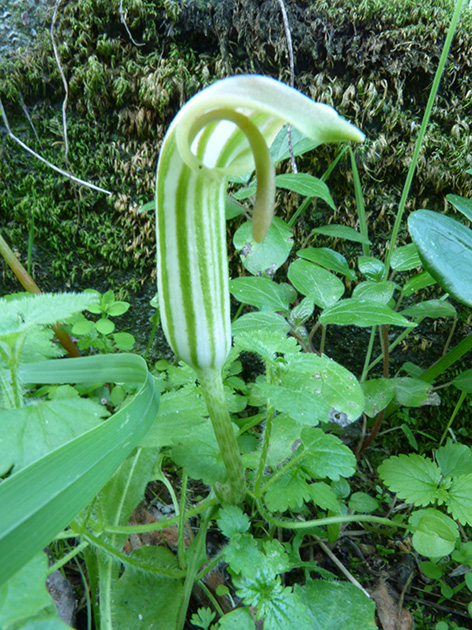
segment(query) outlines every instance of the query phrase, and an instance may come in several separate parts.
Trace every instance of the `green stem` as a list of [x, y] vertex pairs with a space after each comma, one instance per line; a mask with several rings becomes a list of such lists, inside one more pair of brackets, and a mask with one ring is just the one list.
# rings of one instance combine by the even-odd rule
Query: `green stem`
[[265, 468], [267, 455], [269, 448], [273, 420], [275, 411], [274, 407], [268, 404], [267, 409], [267, 417], [262, 447], [260, 455], [258, 469], [256, 475], [254, 490], [254, 495], [259, 498], [262, 494], [260, 490]]
[[239, 449], [227, 407], [221, 372], [217, 368], [198, 371], [198, 376], [219, 448], [227, 472], [228, 484], [217, 484], [217, 490], [223, 501], [231, 503], [239, 503], [243, 501], [246, 494], [246, 486], [245, 473]]
[[[349, 150], [352, 170], [356, 203], [359, 222], [360, 233], [368, 240], [368, 230], [366, 217], [365, 206], [359, 174], [353, 150], [349, 145]], [[362, 251], [364, 256], [370, 256], [370, 249], [368, 243], [362, 242]]]
[[461, 391], [461, 393], [458, 401], [449, 420], [438, 445], [438, 449], [440, 447], [445, 439], [448, 432], [451, 426], [465, 399], [467, 395], [467, 392]]
[[391, 259], [401, 224], [406, 204], [417, 165], [419, 155], [429, 122], [434, 103], [439, 87], [440, 82], [454, 35], [457, 24], [461, 13], [462, 7], [466, 4], [467, 0], [457, 0], [452, 19], [450, 23], [446, 38], [427, 103], [412, 159], [410, 165], [400, 201], [399, 206], [390, 241], [387, 256], [385, 262], [385, 268], [384, 279], [387, 279], [390, 268]]

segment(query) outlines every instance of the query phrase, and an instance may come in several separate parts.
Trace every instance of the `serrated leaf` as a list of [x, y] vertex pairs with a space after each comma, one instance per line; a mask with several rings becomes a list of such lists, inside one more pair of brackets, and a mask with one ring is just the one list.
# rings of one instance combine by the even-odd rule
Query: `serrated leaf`
[[344, 256], [334, 250], [328, 248], [322, 247], [320, 248], [309, 248], [298, 250], [297, 255], [301, 258], [316, 263], [329, 270], [342, 274], [352, 280], [356, 280], [356, 273], [350, 269]]
[[373, 257], [365, 256], [358, 256], [358, 265], [360, 272], [370, 280], [375, 281], [379, 281], [382, 279], [385, 269], [384, 264], [379, 260]]
[[340, 509], [340, 505], [335, 494], [329, 485], [324, 482], [319, 481], [309, 485], [309, 493], [311, 499], [316, 506], [324, 510], [329, 510], [335, 513], [339, 513]]
[[463, 444], [458, 444], [449, 439], [445, 446], [440, 447], [436, 452], [436, 460], [441, 470], [442, 476], [453, 476], [466, 475], [472, 472], [472, 450], [467, 446]]
[[231, 293], [238, 301], [256, 306], [261, 309], [265, 309], [275, 311], [287, 311], [292, 300], [288, 298], [286, 289], [282, 285], [278, 284], [267, 278], [259, 277], [246, 277], [232, 279], [229, 284]]
[[275, 216], [263, 242], [259, 243], [254, 240], [252, 234], [252, 221], [249, 221], [240, 226], [234, 235], [233, 240], [235, 248], [239, 251], [241, 259], [245, 268], [252, 274], [264, 273], [267, 275], [272, 276], [275, 272], [287, 259], [293, 246], [292, 233], [286, 222]]
[[312, 621], [311, 629], [322, 630], [367, 630], [377, 630], [375, 619], [375, 604], [355, 586], [347, 582], [318, 580], [310, 580], [304, 586], [295, 586], [295, 591], [307, 607]]
[[290, 331], [290, 326], [284, 317], [274, 312], [265, 311], [261, 312], [248, 313], [240, 317], [232, 323], [232, 332], [234, 336], [237, 333], [262, 329], [267, 331], [276, 332], [280, 334], [285, 335]]
[[253, 578], [263, 563], [263, 555], [256, 540], [248, 532], [235, 536], [225, 548], [224, 552], [224, 556], [233, 574], [237, 574], [242, 573], [249, 578]]
[[301, 507], [303, 503], [309, 501], [311, 496], [307, 482], [307, 476], [298, 466], [290, 469], [269, 486], [264, 495], [264, 499], [268, 509], [272, 512], [283, 512], [289, 509], [293, 509]]
[[376, 325], [392, 325], [406, 327], [415, 327], [416, 325], [397, 313], [387, 306], [373, 300], [369, 300], [350, 298], [339, 301], [332, 306], [325, 309], [320, 316], [319, 320], [324, 325], [332, 324], [343, 325], [353, 325], [361, 327], [368, 327]]
[[249, 608], [245, 607], [236, 608], [219, 619], [219, 630], [255, 630], [254, 620]]
[[321, 199], [327, 203], [334, 211], [335, 205], [330, 193], [328, 186], [320, 179], [306, 173], [289, 173], [276, 176], [276, 185], [277, 187], [289, 190], [307, 197], [316, 197]]
[[301, 464], [304, 470], [308, 472], [313, 478], [321, 479], [326, 478], [333, 480], [337, 480], [341, 477], [349, 477], [354, 474], [356, 467], [356, 459], [352, 451], [335, 436], [330, 434], [325, 434], [320, 428], [311, 428], [302, 430], [301, 437], [302, 441], [307, 453]]
[[247, 532], [250, 526], [250, 521], [248, 516], [244, 513], [240, 507], [232, 505], [224, 505], [220, 510], [217, 520], [218, 526], [223, 535], [230, 539], [236, 535]]
[[98, 425], [101, 419], [109, 415], [105, 407], [87, 399], [74, 398], [69, 400], [36, 401], [26, 407], [2, 410], [0, 425], [0, 475], [4, 475], [12, 466], [15, 473], [43, 456], [88, 430]]
[[398, 272], [407, 271], [416, 268], [422, 265], [417, 249], [414, 243], [410, 243], [410, 244], [396, 248], [393, 252], [391, 260], [391, 268]]
[[438, 213], [426, 210], [412, 212], [408, 218], [408, 224], [411, 236], [416, 245], [425, 268], [444, 290], [462, 303], [472, 307], [472, 231], [456, 220]]
[[392, 298], [395, 288], [394, 283], [389, 281], [381, 281], [377, 282], [371, 281], [366, 281], [358, 284], [353, 290], [352, 297], [358, 299], [372, 300], [387, 305]]
[[446, 504], [453, 517], [463, 525], [472, 525], [472, 473], [461, 475], [454, 479], [448, 491], [448, 496]]
[[332, 273], [321, 267], [304, 260], [298, 259], [291, 264], [288, 271], [288, 278], [300, 293], [313, 299], [316, 305], [322, 308], [335, 304], [341, 297], [344, 293], [345, 289], [344, 285], [340, 279]]
[[438, 466], [428, 458], [416, 454], [392, 456], [381, 464], [378, 469], [379, 476], [388, 488], [406, 502], [420, 506], [424, 506], [434, 502], [439, 496], [438, 489], [441, 479], [441, 472]]
[[402, 314], [409, 317], [419, 317], [423, 318], [427, 317], [435, 319], [435, 318], [448, 317], [454, 317], [457, 312], [453, 305], [443, 300], [426, 300], [405, 309], [401, 311]]
[[432, 507], [413, 512], [409, 519], [409, 523], [415, 530], [412, 539], [413, 546], [418, 553], [426, 557], [433, 558], [439, 558], [450, 554], [454, 549], [459, 533], [457, 525], [452, 519]]
[[395, 395], [395, 389], [393, 384], [390, 379], [380, 378], [363, 382], [361, 385], [363, 389], [365, 398], [365, 404], [364, 413], [371, 418], [378, 414], [381, 410], [386, 408], [393, 399]]
[[288, 337], [284, 334], [277, 332], [265, 330], [253, 330], [238, 333], [235, 337], [235, 346], [241, 351], [253, 352], [259, 354], [265, 361], [274, 362], [277, 353], [281, 353], [296, 352], [300, 349], [294, 337]]
[[340, 238], [342, 239], [360, 243], [371, 244], [370, 240], [354, 229], [348, 226], [335, 224], [330, 224], [312, 230], [312, 233], [320, 234], [334, 238]]

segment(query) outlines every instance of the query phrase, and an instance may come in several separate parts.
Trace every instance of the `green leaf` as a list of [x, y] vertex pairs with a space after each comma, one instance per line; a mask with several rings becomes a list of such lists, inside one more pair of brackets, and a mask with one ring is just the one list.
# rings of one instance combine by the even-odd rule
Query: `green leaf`
[[295, 330], [299, 329], [302, 326], [310, 319], [313, 313], [315, 307], [314, 300], [309, 297], [305, 297], [301, 302], [290, 311], [289, 316], [289, 320]]
[[380, 281], [378, 282], [368, 281], [357, 284], [352, 294], [352, 297], [358, 299], [372, 300], [387, 305], [392, 298], [395, 288], [394, 283], [389, 281]]
[[418, 317], [423, 318], [427, 317], [435, 319], [435, 318], [448, 317], [454, 317], [457, 312], [453, 305], [443, 300], [426, 300], [412, 306], [401, 311], [402, 314], [409, 317]]
[[358, 265], [360, 272], [370, 280], [375, 281], [379, 281], [382, 279], [385, 269], [384, 264], [379, 260], [373, 257], [365, 256], [358, 256]]
[[417, 324], [410, 323], [407, 319], [395, 312], [387, 306], [373, 300], [369, 300], [350, 298], [338, 302], [332, 306], [325, 309], [318, 320], [324, 325], [332, 324], [343, 325], [355, 325], [361, 327], [368, 327], [376, 325], [393, 325], [405, 327], [413, 327]]
[[319, 423], [328, 421], [331, 408], [328, 402], [319, 393], [314, 393], [302, 388], [294, 390], [292, 386], [287, 386], [261, 382], [257, 384], [257, 389], [263, 397], [267, 398], [277, 411], [286, 413], [293, 419], [302, 424], [313, 426]]
[[381, 464], [378, 469], [379, 476], [388, 488], [393, 492], [398, 494], [399, 498], [419, 506], [427, 505], [434, 502], [439, 496], [438, 488], [441, 480], [441, 472], [438, 466], [428, 458], [416, 454], [392, 456]]
[[311, 499], [316, 506], [324, 510], [329, 510], [335, 513], [340, 513], [340, 505], [334, 492], [330, 486], [324, 482], [319, 481], [311, 484], [308, 487]]
[[363, 382], [361, 385], [363, 389], [365, 398], [365, 404], [364, 413], [371, 418], [377, 415], [381, 410], [386, 408], [393, 399], [395, 395], [395, 389], [393, 384], [390, 379], [380, 378]]
[[129, 302], [119, 301], [114, 301], [111, 305], [107, 307], [106, 311], [108, 315], [114, 317], [119, 316], [125, 313], [129, 310], [130, 306]]
[[278, 467], [285, 459], [293, 454], [300, 443], [300, 436], [303, 425], [285, 413], [278, 413], [273, 420], [270, 445], [266, 463], [274, 469]]
[[290, 229], [284, 221], [275, 216], [265, 238], [262, 243], [256, 242], [252, 235], [252, 220], [241, 225], [234, 235], [233, 241], [235, 248], [239, 251], [242, 263], [249, 272], [254, 275], [261, 273], [272, 276], [275, 272], [287, 259], [293, 246], [292, 234]]
[[106, 335], [110, 334], [114, 331], [115, 327], [115, 323], [110, 320], [105, 318], [100, 318], [95, 324], [95, 326], [98, 332], [104, 335]]
[[273, 311], [288, 311], [290, 302], [296, 297], [294, 293], [292, 300], [289, 298], [286, 289], [283, 285], [278, 284], [267, 278], [259, 277], [245, 277], [241, 278], [236, 278], [230, 281], [230, 292], [238, 301], [255, 306], [261, 309], [265, 309]]
[[16, 472], [65, 443], [99, 424], [101, 419], [109, 415], [105, 407], [87, 399], [81, 399], [77, 397], [69, 400], [36, 401], [26, 407], [2, 411], [0, 426], [0, 475], [5, 475], [13, 465], [13, 472]]
[[436, 283], [436, 281], [426, 270], [417, 274], [407, 281], [407, 282], [402, 288], [401, 292], [404, 297], [410, 297], [412, 294], [421, 290]]
[[112, 334], [113, 339], [118, 350], [123, 352], [130, 351], [134, 347], [135, 341], [134, 336], [129, 333], [122, 332]]
[[265, 361], [274, 362], [276, 358], [276, 353], [294, 353], [300, 350], [294, 337], [288, 337], [284, 334], [275, 331], [265, 330], [253, 330], [238, 333], [235, 337], [235, 347], [240, 351], [254, 352], [260, 355]]
[[303, 173], [289, 173], [289, 174], [276, 175], [276, 185], [277, 187], [289, 190], [307, 197], [316, 197], [321, 199], [327, 203], [334, 211], [335, 205], [330, 193], [328, 186], [321, 180], [309, 174]]
[[295, 127], [290, 127], [291, 139], [291, 150], [288, 143], [288, 126], [286, 125], [279, 131], [270, 148], [270, 153], [275, 164], [290, 157], [291, 154], [297, 156], [312, 150], [321, 144], [308, 138]]
[[288, 278], [299, 292], [313, 299], [316, 305], [325, 308], [336, 303], [344, 293], [345, 289], [343, 282], [335, 275], [321, 267], [304, 260], [298, 259], [291, 264], [288, 271]]
[[431, 388], [431, 383], [428, 383], [422, 380], [408, 377], [398, 377], [390, 379], [390, 380], [394, 387], [395, 391], [395, 403], [410, 407], [418, 407], [424, 404], [428, 399], [428, 393]]
[[275, 512], [283, 512], [289, 509], [295, 509], [300, 507], [311, 498], [310, 487], [307, 482], [307, 475], [298, 466], [290, 469], [269, 486], [264, 496], [265, 503], [270, 511]]
[[472, 369], [463, 372], [453, 379], [452, 383], [461, 391], [468, 393], [472, 393]]
[[257, 331], [261, 329], [268, 331], [275, 332], [282, 335], [286, 335], [291, 328], [284, 317], [277, 313], [269, 311], [265, 311], [263, 312], [258, 312], [248, 313], [240, 317], [232, 323], [232, 330], [233, 336], [240, 332], [253, 331]]
[[38, 552], [46, 546], [56, 534], [69, 524], [72, 520], [94, 497], [142, 438], [156, 418], [159, 402], [159, 395], [152, 378], [143, 359], [135, 355], [104, 355], [49, 361], [22, 366], [20, 375], [24, 383], [110, 382], [139, 383], [141, 387], [136, 395], [107, 421], [79, 436], [14, 474], [0, 484], [0, 558], [0, 585], [16, 572]]
[[[183, 586], [182, 581], [140, 571], [135, 571], [127, 567], [120, 579], [112, 581], [112, 590], [111, 594], [114, 630], [142, 630], [148, 628], [157, 627], [161, 630], [175, 630], [180, 607], [183, 603]], [[153, 562], [158, 566], [165, 561], [167, 567], [178, 568], [175, 556], [168, 550], [161, 547], [152, 546], [148, 547], [144, 546], [132, 552], [133, 557]]]
[[364, 630], [377, 630], [375, 619], [375, 604], [355, 586], [346, 582], [318, 580], [310, 580], [304, 586], [295, 586], [295, 591], [309, 611], [312, 622], [311, 628], [318, 630]]
[[254, 620], [249, 608], [245, 607], [236, 608], [219, 619], [219, 630], [255, 630]]
[[448, 496], [446, 502], [448, 509], [452, 514], [455, 519], [459, 521], [463, 525], [472, 525], [472, 473], [460, 475], [453, 480], [452, 484], [448, 490]]
[[334, 224], [330, 224], [322, 227], [313, 229], [312, 233], [325, 235], [334, 238], [339, 238], [360, 243], [371, 244], [370, 240], [362, 235], [356, 230], [348, 226]]
[[426, 210], [412, 212], [407, 220], [411, 236], [417, 247], [425, 268], [444, 290], [462, 303], [472, 307], [472, 231], [457, 221], [438, 213]]
[[472, 200], [459, 196], [452, 194], [446, 195], [446, 199], [470, 221], [472, 221]]
[[439, 558], [450, 554], [454, 549], [457, 540], [459, 536], [459, 532], [457, 524], [450, 518], [432, 507], [413, 512], [409, 519], [409, 523], [415, 530], [412, 539], [413, 546], [418, 553], [426, 557], [433, 558]]
[[248, 516], [244, 513], [240, 507], [233, 505], [224, 505], [220, 510], [217, 520], [218, 526], [223, 535], [228, 538], [232, 538], [237, 535], [247, 532], [250, 527], [250, 521]]
[[351, 495], [348, 505], [349, 509], [355, 512], [362, 513], [369, 513], [373, 512], [378, 509], [379, 505], [378, 501], [373, 497], [363, 492], [356, 492]]
[[436, 452], [436, 460], [441, 470], [442, 476], [453, 476], [466, 475], [472, 472], [472, 452], [471, 448], [463, 444], [458, 444], [449, 439], [445, 445], [439, 448]]
[[396, 248], [393, 252], [391, 260], [391, 268], [399, 272], [412, 270], [422, 265], [417, 249], [414, 243], [410, 243], [410, 244]]
[[327, 269], [341, 274], [347, 277], [351, 280], [356, 280], [356, 273], [350, 269], [344, 256], [332, 249], [322, 247], [320, 248], [309, 248], [298, 250], [297, 255], [301, 258], [318, 264]]
[[354, 474], [356, 467], [356, 458], [350, 449], [342, 443], [340, 439], [333, 435], [324, 433], [320, 428], [307, 428], [302, 431], [301, 436], [302, 441], [307, 453], [307, 457], [302, 460], [302, 467], [306, 471], [314, 478], [321, 479], [326, 478], [337, 480], [341, 477], [349, 477]]
[[304, 388], [322, 397], [331, 406], [330, 419], [343, 426], [357, 419], [362, 413], [364, 406], [364, 396], [360, 384], [351, 372], [325, 355], [320, 357], [314, 354], [299, 353], [286, 355], [286, 359], [288, 371], [283, 378], [283, 384], [295, 390]]

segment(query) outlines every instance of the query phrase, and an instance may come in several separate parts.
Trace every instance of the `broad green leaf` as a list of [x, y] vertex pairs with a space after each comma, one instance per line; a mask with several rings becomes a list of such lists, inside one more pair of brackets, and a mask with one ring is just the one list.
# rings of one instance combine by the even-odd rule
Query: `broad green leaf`
[[270, 444], [267, 460], [268, 465], [275, 469], [285, 460], [293, 454], [300, 443], [300, 436], [303, 425], [298, 422], [285, 413], [278, 413], [273, 420]]
[[393, 384], [390, 379], [380, 378], [363, 382], [361, 385], [363, 389], [365, 398], [365, 407], [364, 411], [367, 416], [371, 418], [377, 415], [381, 410], [386, 408], [393, 399], [395, 395], [395, 389]]
[[234, 536], [231, 540], [230, 544], [225, 547], [224, 552], [224, 556], [233, 574], [242, 573], [250, 578], [255, 576], [262, 564], [264, 559], [258, 543], [251, 534], [246, 533]]
[[292, 151], [293, 155], [297, 156], [307, 152], [319, 146], [319, 142], [311, 140], [305, 136], [299, 131], [295, 127], [291, 127], [291, 151], [288, 142], [287, 124], [279, 131], [270, 148], [270, 152], [274, 163], [275, 164], [290, 157]]
[[333, 435], [324, 433], [320, 428], [307, 428], [302, 431], [301, 438], [304, 446], [307, 452], [307, 457], [303, 458], [302, 465], [303, 469], [309, 473], [313, 478], [321, 479], [326, 478], [337, 480], [341, 477], [349, 477], [354, 474], [356, 467], [356, 458], [350, 449], [342, 443], [340, 439]]
[[334, 421], [343, 426], [357, 419], [362, 413], [364, 406], [364, 396], [361, 386], [353, 374], [348, 370], [328, 357], [314, 354], [299, 353], [286, 356], [288, 371], [283, 378], [283, 385], [295, 389], [305, 388], [317, 395], [321, 396], [331, 406], [330, 420]]
[[363, 492], [356, 492], [351, 495], [348, 504], [349, 509], [355, 512], [362, 513], [369, 513], [373, 512], [378, 509], [379, 505], [378, 501], [373, 497]]
[[366, 281], [358, 284], [355, 288], [352, 294], [353, 298], [359, 299], [372, 300], [387, 305], [390, 301], [393, 295], [395, 288], [394, 283], [389, 281], [381, 281], [377, 282], [371, 281]]
[[377, 630], [375, 619], [375, 604], [355, 586], [347, 582], [319, 580], [310, 580], [304, 586], [296, 585], [294, 590], [300, 597], [303, 603], [308, 607], [310, 616], [312, 620], [312, 629], [321, 630]]
[[419, 506], [424, 506], [434, 502], [439, 496], [438, 488], [441, 480], [441, 472], [438, 466], [428, 458], [416, 454], [392, 456], [381, 464], [378, 469], [379, 476], [388, 488], [393, 492], [398, 494], [399, 498]]
[[320, 322], [324, 325], [332, 324], [343, 325], [353, 325], [361, 327], [368, 327], [376, 325], [393, 325], [405, 327], [413, 327], [417, 325], [410, 322], [387, 306], [376, 301], [352, 298], [349, 298], [338, 302], [332, 306], [325, 309], [320, 316]]
[[327, 422], [331, 411], [331, 407], [324, 397], [320, 396], [321, 390], [316, 390], [320, 393], [314, 393], [302, 388], [295, 390], [290, 386], [286, 386], [269, 383], [258, 383], [257, 388], [261, 395], [268, 399], [277, 411], [286, 413], [292, 418], [301, 424], [313, 426], [321, 422]]
[[138, 393], [115, 414], [105, 422], [68, 442], [0, 483], [0, 558], [0, 585], [50, 542], [55, 535], [70, 523], [73, 519], [95, 496], [143, 437], [154, 421], [158, 412], [159, 396], [152, 378], [143, 359], [135, 355], [100, 355], [89, 357], [48, 361], [22, 366], [20, 375], [24, 383], [136, 382], [141, 385]]
[[357, 276], [355, 272], [349, 268], [348, 264], [344, 256], [332, 249], [323, 247], [318, 248], [308, 248], [297, 251], [297, 255], [301, 258], [316, 263], [329, 270], [343, 275], [351, 280], [355, 280]]
[[370, 280], [375, 281], [379, 281], [382, 279], [385, 269], [384, 264], [379, 260], [373, 257], [365, 256], [358, 256], [358, 265], [360, 272]]
[[0, 475], [5, 475], [12, 466], [15, 473], [65, 443], [98, 425], [101, 419], [109, 415], [105, 407], [87, 399], [82, 399], [78, 397], [67, 400], [36, 401], [28, 406], [15, 409], [8, 409], [2, 410], [0, 422]]
[[21, 569], [5, 583], [0, 586], [0, 629], [5, 630], [15, 630], [25, 628], [28, 621], [32, 628], [36, 620], [41, 616], [47, 624], [44, 628], [51, 628], [51, 630], [66, 630], [70, 627], [60, 620], [57, 614], [57, 610], [54, 602], [46, 588], [46, 582], [48, 567], [48, 559], [45, 553], [39, 552]]
[[254, 240], [252, 233], [252, 221], [247, 222], [240, 226], [234, 235], [233, 241], [235, 248], [239, 251], [242, 262], [244, 266], [252, 275], [262, 273], [272, 277], [275, 272], [287, 259], [293, 246], [292, 234], [290, 229], [284, 221], [275, 216], [263, 242], [259, 243]]
[[318, 481], [318, 482], [309, 484], [308, 488], [311, 499], [315, 505], [324, 510], [329, 510], [338, 514], [340, 510], [340, 505], [334, 492], [330, 486], [324, 482]]
[[305, 297], [301, 302], [290, 311], [289, 316], [289, 320], [295, 330], [297, 330], [307, 322], [311, 317], [313, 313], [315, 306], [314, 300], [310, 297]]
[[276, 332], [285, 336], [289, 331], [290, 327], [285, 318], [277, 313], [269, 311], [265, 311], [263, 312], [258, 312], [248, 313], [240, 317], [232, 323], [232, 331], [233, 335], [242, 332], [258, 330], [262, 329], [264, 330]]
[[436, 452], [436, 460], [441, 470], [442, 476], [453, 476], [466, 475], [472, 473], [472, 449], [464, 444], [458, 444], [449, 439], [445, 445], [439, 448]]
[[410, 278], [406, 283], [401, 290], [401, 292], [404, 297], [408, 297], [412, 295], [412, 294], [436, 283], [436, 281], [427, 271], [423, 271]]
[[345, 289], [344, 285], [338, 277], [321, 267], [304, 260], [298, 259], [291, 264], [288, 271], [288, 278], [299, 292], [313, 299], [316, 305], [325, 308], [336, 303], [344, 293]]
[[244, 513], [240, 507], [226, 504], [220, 509], [217, 521], [220, 530], [225, 537], [231, 538], [239, 534], [247, 532], [250, 527], [250, 521], [248, 516]]
[[243, 200], [248, 198], [256, 194], [257, 190], [257, 181], [253, 179], [250, 184], [236, 191], [233, 195], [234, 199], [239, 200]]
[[432, 507], [413, 512], [409, 519], [409, 523], [415, 530], [412, 539], [413, 546], [418, 553], [426, 557], [433, 558], [439, 558], [450, 554], [454, 549], [457, 540], [459, 536], [459, 531], [456, 523], [450, 518]]
[[189, 440], [197, 429], [202, 425], [207, 423], [208, 411], [202, 393], [194, 384], [178, 390], [162, 394], [158, 420], [152, 426], [146, 435], [144, 446], [152, 448], [175, 445], [184, 440]]
[[444, 290], [462, 303], [472, 307], [472, 230], [455, 220], [438, 213], [426, 210], [420, 210], [412, 213], [407, 220], [411, 236], [417, 247], [425, 268]]
[[402, 405], [410, 407], [418, 407], [424, 404], [428, 401], [428, 393], [431, 388], [431, 384], [419, 379], [404, 377], [398, 377], [390, 379], [390, 380], [394, 387], [395, 391], [395, 402]]
[[127, 312], [131, 306], [128, 302], [120, 301], [114, 301], [107, 309], [107, 315], [114, 317], [119, 316]]
[[272, 512], [283, 512], [289, 509], [295, 509], [300, 507], [311, 498], [310, 491], [310, 487], [307, 482], [307, 475], [298, 466], [290, 469], [269, 486], [264, 495], [264, 499], [268, 509]]
[[448, 509], [452, 514], [452, 516], [463, 525], [472, 525], [472, 473], [460, 475], [453, 480], [452, 484], [448, 490], [448, 499], [446, 502]]
[[[112, 582], [111, 598], [112, 602], [113, 630], [142, 630], [157, 627], [161, 630], [175, 630], [180, 607], [183, 603], [183, 585], [181, 581], [142, 571], [135, 571], [127, 567], [119, 579]], [[145, 546], [133, 551], [132, 556], [156, 563], [157, 568], [162, 563], [171, 568], [178, 568], [177, 560], [171, 552], [163, 547]]]
[[472, 221], [472, 200], [457, 195], [451, 194], [447, 194], [446, 199], [470, 221]]
[[311, 231], [315, 234], [320, 234], [334, 238], [340, 238], [342, 239], [360, 243], [371, 244], [370, 240], [354, 229], [348, 226], [335, 224], [332, 224], [317, 228]]
[[249, 608], [244, 607], [234, 609], [219, 619], [219, 630], [255, 630], [254, 620]]
[[96, 330], [100, 333], [104, 335], [107, 335], [113, 333], [115, 326], [114, 322], [110, 320], [105, 318], [100, 318], [95, 324]]
[[244, 277], [242, 278], [236, 278], [230, 281], [230, 292], [238, 301], [255, 306], [261, 309], [265, 309], [273, 311], [288, 311], [290, 302], [296, 297], [295, 293], [292, 300], [288, 298], [287, 291], [282, 285], [278, 284], [267, 278], [259, 277]]
[[391, 268], [398, 272], [407, 271], [416, 268], [422, 265], [418, 252], [414, 243], [410, 243], [410, 244], [396, 248], [392, 254], [391, 263]]
[[454, 306], [448, 302], [441, 300], [426, 300], [405, 309], [401, 311], [402, 314], [409, 317], [419, 317], [423, 318], [427, 317], [431, 318], [452, 317], [456, 316], [456, 310]]
[[244, 331], [235, 335], [235, 347], [244, 351], [257, 353], [265, 360], [271, 362], [275, 362], [277, 353], [289, 353], [298, 352], [300, 349], [294, 337], [289, 337], [276, 331], [266, 330], [258, 330]]
[[309, 174], [303, 173], [289, 173], [289, 174], [276, 175], [276, 185], [277, 187], [289, 190], [307, 197], [316, 197], [321, 199], [327, 203], [334, 211], [335, 205], [330, 193], [327, 185], [321, 180]]
[[453, 379], [452, 383], [461, 391], [468, 393], [472, 393], [472, 369], [463, 372]]

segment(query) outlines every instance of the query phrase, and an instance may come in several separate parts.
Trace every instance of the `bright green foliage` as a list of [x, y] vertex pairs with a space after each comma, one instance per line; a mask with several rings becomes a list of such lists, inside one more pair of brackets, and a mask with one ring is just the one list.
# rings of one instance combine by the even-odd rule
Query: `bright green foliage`
[[457, 525], [451, 518], [439, 511], [433, 508], [428, 508], [413, 512], [409, 519], [409, 523], [414, 529], [412, 540], [415, 550], [422, 555], [432, 558], [438, 558], [449, 555], [455, 547], [459, 535], [459, 531]]
[[431, 459], [415, 454], [402, 455], [391, 457], [380, 465], [378, 471], [381, 478], [391, 491], [397, 493], [401, 499], [419, 506], [425, 506], [439, 499], [439, 487], [441, 483], [441, 472], [439, 468]]
[[308, 261], [299, 259], [293, 262], [290, 266], [288, 272], [288, 278], [300, 293], [313, 299], [316, 305], [323, 309], [333, 305], [341, 298], [344, 293], [345, 289], [342, 281], [333, 274], [325, 269]]
[[365, 404], [364, 413], [370, 417], [374, 417], [392, 401], [395, 395], [395, 388], [391, 380], [383, 378], [373, 379], [362, 383], [362, 387], [365, 397]]
[[193, 614], [191, 618], [191, 623], [195, 626], [204, 630], [210, 628], [212, 622], [216, 615], [211, 609], [207, 608], [199, 608], [196, 613]]
[[252, 232], [252, 222], [247, 222], [240, 226], [234, 235], [233, 242], [236, 249], [240, 252], [240, 256], [244, 266], [252, 275], [262, 273], [272, 277], [275, 272], [287, 259], [293, 246], [292, 234], [286, 223], [277, 217], [274, 217], [266, 237], [262, 243], [258, 243], [253, 237]]
[[356, 274], [349, 267], [345, 257], [334, 250], [322, 247], [320, 248], [308, 248], [297, 251], [297, 254], [300, 258], [311, 261], [327, 269], [341, 274], [352, 280], [356, 280]]
[[254, 620], [249, 608], [236, 608], [222, 617], [219, 621], [219, 630], [255, 630]]
[[385, 267], [383, 263], [379, 260], [373, 257], [365, 256], [358, 256], [358, 263], [359, 271], [369, 280], [376, 281], [380, 281], [383, 277], [385, 271]]
[[401, 315], [395, 312], [387, 306], [375, 300], [348, 298], [340, 301], [324, 310], [320, 317], [320, 322], [324, 325], [330, 324], [345, 325], [353, 325], [363, 327], [368, 327], [382, 324], [409, 327], [414, 327], [416, 324], [411, 323]]
[[389, 303], [393, 296], [395, 286], [393, 282], [387, 281], [367, 281], [357, 284], [352, 293], [352, 297], [357, 299], [372, 300], [386, 305], [390, 305]]
[[257, 277], [246, 277], [231, 279], [229, 287], [232, 294], [239, 301], [255, 306], [260, 309], [275, 311], [288, 311], [290, 303], [295, 299], [296, 295], [292, 288], [287, 284], [278, 284], [267, 278]]

